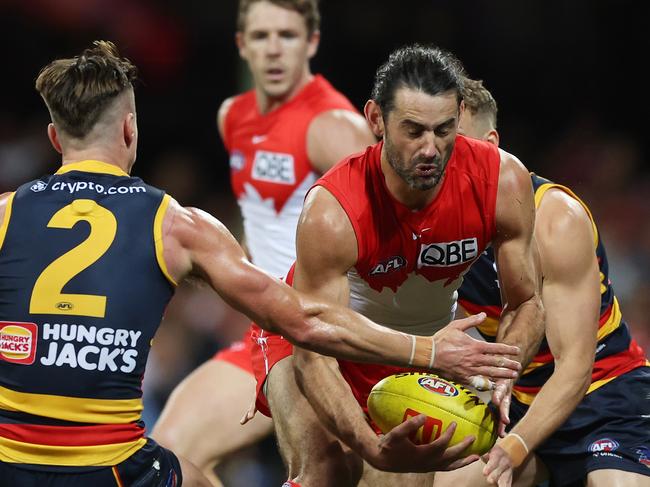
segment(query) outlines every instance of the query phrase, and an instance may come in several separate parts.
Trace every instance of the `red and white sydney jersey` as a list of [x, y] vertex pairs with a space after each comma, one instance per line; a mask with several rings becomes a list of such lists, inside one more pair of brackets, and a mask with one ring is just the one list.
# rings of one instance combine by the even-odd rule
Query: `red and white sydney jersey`
[[236, 97], [228, 111], [224, 126], [224, 143], [230, 154], [231, 183], [242, 212], [247, 244], [254, 263], [277, 277], [284, 276], [295, 259], [295, 236], [297, 224], [306, 193], [319, 176], [314, 171], [307, 155], [307, 129], [316, 116], [326, 111], [337, 109], [356, 111], [350, 101], [337, 91], [321, 75], [316, 75], [299, 93], [286, 103], [267, 114], [261, 114], [258, 108], [255, 91], [251, 90]]
[[496, 230], [495, 213], [500, 161], [498, 150], [494, 145], [458, 135], [439, 193], [427, 207], [418, 211], [413, 211], [396, 200], [387, 189], [380, 163], [382, 143], [369, 147], [365, 153], [353, 156], [341, 162], [316, 182], [335, 196], [347, 214], [353, 226], [358, 244], [358, 259], [354, 268], [349, 271], [350, 307], [381, 325], [415, 334], [431, 334], [452, 321], [456, 309], [457, 291], [463, 275], [494, 238]]

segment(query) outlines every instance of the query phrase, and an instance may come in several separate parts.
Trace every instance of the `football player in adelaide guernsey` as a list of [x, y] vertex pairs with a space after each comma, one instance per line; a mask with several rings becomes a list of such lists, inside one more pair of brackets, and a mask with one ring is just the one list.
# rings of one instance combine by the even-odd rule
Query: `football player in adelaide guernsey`
[[[135, 161], [138, 139], [134, 92], [135, 66], [120, 56], [112, 42], [99, 41], [76, 57], [55, 60], [42, 70], [35, 83], [53, 118], [46, 131], [53, 146], [61, 155], [62, 166], [56, 173], [22, 185], [14, 192], [0, 195], [0, 480], [1, 485], [96, 486], [209, 486], [207, 478], [191, 464], [146, 437], [141, 417], [142, 401], [141, 383], [151, 342], [176, 283], [189, 274], [205, 280], [231, 305], [247, 314], [266, 329], [281, 333], [290, 341], [313, 350], [350, 359], [429, 367], [433, 357], [433, 336], [422, 337], [382, 327], [347, 308], [322, 301], [294, 289], [249, 263], [234, 237], [216, 219], [198, 209], [181, 207], [173, 198], [130, 174]], [[517, 354], [518, 348], [501, 344], [486, 360], [513, 362], [503, 356]], [[405, 424], [388, 437], [390, 445], [407, 443], [411, 425]], [[455, 460], [459, 452], [446, 452], [444, 440], [441, 447], [424, 447], [425, 453]], [[480, 318], [470, 317], [464, 326], [480, 323]]]
[[[399, 331], [436, 336], [436, 358], [447, 365], [440, 375], [466, 383], [465, 370], [477, 361], [474, 348], [451, 346], [465, 330], [450, 324], [457, 308], [457, 290], [470, 266], [489, 245], [495, 250], [504, 305], [498, 341], [520, 346], [519, 360], [525, 364], [535, 352], [543, 335], [543, 308], [539, 292], [536, 245], [533, 238], [534, 204], [530, 174], [517, 158], [491, 144], [456, 134], [462, 107], [463, 70], [459, 61], [450, 53], [437, 48], [414, 45], [396, 50], [377, 71], [371, 98], [365, 105], [365, 116], [375, 135], [383, 139], [362, 153], [348, 157], [325, 174], [308, 193], [297, 231], [297, 261], [286, 281], [303, 292], [346, 305], [377, 322]], [[269, 402], [281, 451], [289, 469], [290, 483], [304, 487], [357, 485], [361, 478], [372, 487], [399, 485], [432, 485], [432, 470], [456, 467], [460, 464], [441, 465], [438, 458], [404, 454], [400, 465], [385, 464], [383, 455], [392, 445], [378, 444], [375, 430], [365, 414], [368, 393], [373, 385], [386, 376], [403, 369], [331, 359], [269, 336], [254, 358], [256, 371], [269, 371], [258, 376], [258, 406], [262, 412]], [[500, 433], [508, 422], [511, 379], [498, 380], [492, 399], [501, 411]], [[388, 474], [377, 470], [414, 473]], [[421, 425], [424, 418], [409, 420]]]
[[[587, 485], [591, 487], [638, 487], [650, 485], [650, 367], [642, 349], [631, 336], [609, 278], [608, 260], [602, 237], [586, 204], [568, 188], [531, 173], [537, 207], [535, 233], [539, 248], [542, 273], [542, 296], [546, 313], [545, 339], [531, 363], [514, 385], [511, 407], [511, 433], [520, 446], [511, 456], [497, 444], [490, 453], [486, 465], [476, 464], [452, 473], [444, 473], [435, 478], [435, 487], [476, 486], [498, 483], [498, 487], [533, 487], [549, 477], [555, 487], [569, 487]], [[487, 250], [467, 274], [459, 293], [461, 306], [468, 312], [486, 311], [488, 319], [478, 327], [487, 340], [493, 340], [498, 328], [502, 303], [496, 279], [493, 253]], [[458, 129], [461, 133], [498, 145], [497, 106], [491, 94], [479, 81], [466, 80], [463, 92], [465, 107]]]

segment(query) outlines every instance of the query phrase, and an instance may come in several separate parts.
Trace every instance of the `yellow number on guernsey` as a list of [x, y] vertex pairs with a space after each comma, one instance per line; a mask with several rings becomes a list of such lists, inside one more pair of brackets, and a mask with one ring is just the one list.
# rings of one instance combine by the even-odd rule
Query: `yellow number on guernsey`
[[106, 308], [106, 296], [79, 294], [63, 294], [62, 289], [70, 280], [97, 261], [110, 247], [115, 237], [117, 229], [117, 221], [112, 212], [92, 200], [79, 199], [57, 211], [48, 223], [49, 228], [71, 229], [78, 222], [85, 221], [90, 224], [90, 233], [87, 239], [51, 263], [39, 276], [33, 289], [30, 304], [30, 314], [54, 314], [104, 317]]

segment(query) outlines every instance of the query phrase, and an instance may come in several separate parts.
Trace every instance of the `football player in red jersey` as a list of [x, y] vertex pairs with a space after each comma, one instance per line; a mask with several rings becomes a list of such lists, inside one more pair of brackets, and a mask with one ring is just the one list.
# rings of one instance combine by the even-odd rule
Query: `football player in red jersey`
[[[398, 49], [377, 72], [372, 98], [366, 104], [365, 115], [375, 135], [384, 139], [361, 154], [351, 156], [326, 173], [308, 193], [297, 231], [297, 259], [294, 275], [287, 278], [296, 288], [350, 307], [388, 326], [418, 334], [437, 332], [434, 368], [439, 364], [443, 375], [458, 379], [466, 366], [475, 362], [474, 349], [448, 346], [463, 332], [450, 324], [456, 308], [456, 293], [465, 271], [490, 244], [498, 257], [500, 286], [506, 301], [498, 340], [521, 346], [520, 360], [525, 363], [536, 350], [543, 333], [543, 310], [539, 293], [534, 239], [534, 204], [530, 178], [525, 168], [515, 157], [487, 143], [457, 135], [457, 126], [462, 109], [461, 96], [463, 69], [453, 55], [439, 49], [415, 45]], [[396, 369], [335, 360], [297, 348], [292, 351], [285, 341], [268, 336], [259, 361], [271, 372], [258, 376], [259, 407], [270, 405], [280, 446], [290, 469], [290, 480], [304, 487], [357, 485], [363, 472], [365, 481], [372, 485], [431, 485], [432, 474], [387, 474], [370, 468], [400, 472], [428, 472], [446, 467], [434, 459], [404, 455], [400, 465], [389, 465], [382, 461], [383, 450], [364, 412], [366, 398], [372, 385]], [[500, 380], [493, 398], [500, 406], [504, 425], [508, 422], [509, 382]]]
[[[535, 230], [543, 276], [542, 293], [546, 314], [546, 339], [533, 361], [514, 386], [511, 409], [512, 429], [503, 441], [517, 445], [515, 450], [504, 449], [499, 442], [487, 456], [487, 465], [477, 464], [458, 471], [437, 476], [435, 486], [498, 484], [502, 486], [532, 487], [550, 477], [554, 486], [562, 487], [586, 484], [597, 487], [648, 485], [650, 474], [643, 453], [650, 441], [650, 368], [642, 350], [631, 337], [613, 292], [604, 245], [589, 209], [571, 190], [532, 174], [537, 213]], [[498, 314], [501, 304], [491, 255], [486, 253], [466, 276], [460, 291], [460, 302], [468, 312], [488, 311], [489, 319], [478, 328], [487, 339], [492, 338], [498, 326]], [[463, 94], [465, 106], [459, 125], [460, 133], [498, 145], [497, 106], [493, 97], [480, 81], [466, 80]]]

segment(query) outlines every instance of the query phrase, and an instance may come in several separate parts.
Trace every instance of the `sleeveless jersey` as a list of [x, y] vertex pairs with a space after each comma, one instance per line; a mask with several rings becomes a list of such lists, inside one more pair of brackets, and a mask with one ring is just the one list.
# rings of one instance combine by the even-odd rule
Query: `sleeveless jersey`
[[295, 259], [295, 234], [298, 220], [306, 193], [318, 177], [308, 158], [306, 141], [308, 127], [314, 118], [325, 111], [340, 109], [356, 112], [352, 104], [340, 93], [335, 90], [323, 77], [316, 75], [299, 93], [283, 105], [267, 114], [261, 114], [258, 109], [255, 91], [251, 90], [235, 98], [226, 115], [224, 126], [224, 143], [230, 155], [231, 184], [242, 212], [246, 242], [254, 263], [276, 277], [284, 276]]
[[[595, 237], [594, 245], [600, 269], [601, 287], [601, 297], [598, 342], [589, 393], [618, 376], [647, 363], [642, 350], [631, 337], [627, 325], [623, 319], [609, 276], [607, 255], [593, 218], [587, 206], [568, 188], [551, 182], [532, 173], [531, 175], [535, 196], [535, 203], [537, 208], [547, 190], [554, 188], [562, 190], [581, 204], [591, 219]], [[492, 249], [488, 248], [466, 276], [459, 293], [460, 303], [467, 312], [474, 314], [484, 311], [489, 318], [479, 327], [479, 331], [486, 340], [494, 341], [502, 308], [495, 261]], [[538, 392], [554, 371], [554, 359], [545, 338], [537, 353], [514, 386], [513, 394], [520, 402], [530, 405]]]
[[393, 198], [386, 186], [380, 163], [382, 142], [368, 148], [365, 153], [347, 158], [316, 182], [336, 197], [352, 223], [358, 244], [358, 261], [348, 274], [350, 286], [350, 307], [381, 325], [414, 334], [430, 335], [450, 322], [455, 313], [457, 294], [464, 273], [492, 240], [496, 232], [495, 212], [500, 164], [498, 149], [487, 143], [458, 136], [437, 195], [428, 206], [419, 211], [413, 211]]
[[144, 425], [141, 421], [142, 401], [141, 385], [151, 341], [174, 290], [162, 257], [162, 220], [170, 199], [161, 191], [125, 173], [115, 166], [97, 161], [84, 161], [63, 166], [56, 174], [23, 185], [11, 195], [4, 219], [0, 224], [0, 461], [45, 466], [92, 466], [115, 465], [126, 459], [145, 444]]

